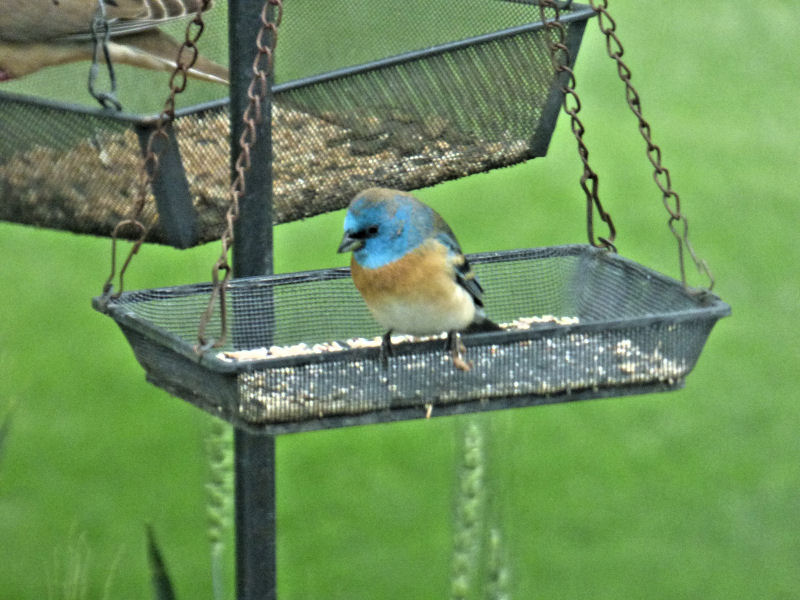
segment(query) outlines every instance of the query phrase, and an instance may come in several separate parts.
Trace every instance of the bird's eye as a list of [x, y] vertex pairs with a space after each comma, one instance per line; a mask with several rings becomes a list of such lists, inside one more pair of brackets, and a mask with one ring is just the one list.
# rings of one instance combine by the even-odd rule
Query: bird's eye
[[349, 235], [353, 238], [363, 240], [368, 238], [373, 237], [378, 234], [379, 229], [379, 225], [374, 225], [361, 229]]

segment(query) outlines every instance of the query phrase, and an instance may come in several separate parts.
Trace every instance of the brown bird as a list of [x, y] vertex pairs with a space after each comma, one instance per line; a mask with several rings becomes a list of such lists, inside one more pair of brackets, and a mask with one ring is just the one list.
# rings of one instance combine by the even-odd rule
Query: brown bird
[[[98, 10], [98, 0], [0, 0], [0, 81], [19, 78], [49, 66], [93, 59], [91, 24]], [[181, 43], [156, 28], [162, 24], [193, 15], [202, 9], [203, 0], [104, 0], [106, 18], [109, 24], [111, 40], [107, 44], [112, 63], [121, 63], [154, 70], [170, 71], [174, 70]], [[227, 84], [229, 80], [227, 68], [200, 56], [188, 74], [199, 79]]]

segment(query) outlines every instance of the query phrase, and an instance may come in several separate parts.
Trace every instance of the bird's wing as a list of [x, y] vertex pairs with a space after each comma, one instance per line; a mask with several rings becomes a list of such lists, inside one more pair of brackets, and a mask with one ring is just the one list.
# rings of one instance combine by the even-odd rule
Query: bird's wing
[[438, 232], [437, 239], [449, 249], [449, 258], [455, 272], [456, 282], [466, 290], [472, 297], [478, 307], [482, 307], [483, 303], [482, 298], [483, 294], [483, 290], [452, 231], [443, 219], [436, 213], [435, 217]]
[[[194, 15], [203, 8], [203, 0], [130, 0], [126, 3], [134, 6], [126, 6], [122, 0], [117, 0], [117, 6], [107, 6], [106, 17], [109, 22], [111, 36], [115, 37], [139, 32], [155, 28], [170, 22], [185, 19]], [[91, 38], [91, 33], [77, 33], [68, 37], [72, 39], [82, 39]], [[207, 9], [211, 8], [213, 2], [209, 1]], [[140, 12], [134, 14], [138, 7]]]
[[462, 253], [453, 257], [453, 263], [456, 270], [456, 282], [470, 293], [475, 303], [479, 307], [483, 307], [483, 289], [476, 277], [475, 274], [466, 258]]
[[92, 53], [91, 44], [24, 43], [6, 42], [0, 39], [0, 81], [22, 77], [43, 68], [77, 61], [91, 59]]
[[[159, 30], [153, 29], [140, 32], [126, 37], [118, 43], [112, 42], [109, 46], [112, 61], [140, 67], [171, 72], [175, 69], [180, 43], [173, 38]], [[198, 54], [197, 60], [188, 73], [194, 77], [201, 80], [227, 84], [229, 80], [228, 69]]]
[[[19, 78], [43, 68], [83, 60], [91, 60], [93, 55], [92, 45], [89, 41], [63, 42], [59, 43], [49, 42], [5, 42], [0, 39], [0, 82], [5, 78]], [[152, 29], [129, 35], [118, 42], [112, 41], [107, 45], [112, 63], [132, 65], [136, 67], [169, 72], [174, 70], [180, 44], [168, 35], [157, 29]], [[229, 82], [228, 69], [200, 55], [188, 73], [192, 77], [202, 80], [225, 84]]]

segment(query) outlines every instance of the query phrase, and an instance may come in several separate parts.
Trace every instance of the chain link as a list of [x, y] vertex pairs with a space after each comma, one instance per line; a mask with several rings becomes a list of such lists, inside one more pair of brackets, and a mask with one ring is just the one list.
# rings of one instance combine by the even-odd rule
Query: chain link
[[662, 195], [662, 202], [669, 215], [668, 226], [677, 241], [682, 284], [687, 287], [684, 247], [688, 251], [699, 272], [707, 277], [709, 283], [708, 290], [713, 289], [714, 278], [706, 262], [696, 254], [688, 237], [688, 220], [681, 210], [680, 197], [673, 189], [669, 170], [663, 166], [660, 147], [653, 143], [651, 128], [643, 116], [640, 96], [631, 82], [632, 72], [622, 59], [624, 49], [616, 33], [616, 23], [608, 12], [608, 0], [590, 0], [591, 6], [597, 16], [599, 27], [605, 37], [607, 54], [615, 61], [619, 77], [625, 85], [626, 102], [638, 121], [638, 128], [646, 144], [646, 155], [654, 169], [653, 178]]
[[[584, 140], [585, 128], [578, 114], [581, 109], [580, 98], [575, 90], [576, 84], [575, 74], [570, 66], [572, 60], [569, 49], [566, 44], [566, 30], [560, 19], [560, 10], [556, 0], [540, 0], [539, 5], [540, 17], [550, 38], [548, 44], [552, 62], [557, 78], [563, 73], [567, 73], [567, 82], [562, 89], [564, 96], [562, 104], [564, 110], [570, 117], [571, 128], [578, 145], [578, 152], [583, 165], [583, 172], [579, 182], [586, 196], [587, 233], [590, 244], [596, 247], [606, 248], [616, 252], [613, 242], [616, 236], [616, 231], [610, 215], [604, 210], [598, 194], [599, 177], [589, 164], [589, 151]], [[607, 237], [595, 237], [594, 228], [595, 210], [608, 229]], [[546, 9], [550, 9], [554, 14], [552, 19], [548, 18]]]
[[[239, 201], [246, 193], [245, 175], [251, 166], [251, 149], [257, 141], [257, 125], [262, 122], [262, 104], [269, 90], [269, 77], [273, 74], [275, 48], [277, 44], [278, 30], [282, 21], [283, 11], [282, 0], [265, 0], [260, 16], [261, 26], [256, 39], [257, 52], [252, 63], [253, 76], [247, 89], [248, 103], [243, 114], [243, 130], [238, 141], [240, 150], [234, 165], [234, 177], [229, 190], [230, 201], [226, 214], [226, 225], [221, 237], [221, 254], [212, 267], [212, 290], [208, 305], [201, 318], [198, 330], [198, 343], [195, 348], [196, 352], [201, 353], [211, 348], [223, 345], [227, 337], [227, 320], [225, 300], [226, 290], [233, 273], [229, 260], [230, 250], [234, 242], [234, 224], [239, 215]], [[206, 336], [206, 329], [213, 315], [217, 302], [219, 303], [221, 331], [218, 338], [212, 340]], [[270, 7], [275, 7], [276, 11], [274, 22], [270, 20]]]
[[[124, 275], [134, 255], [138, 253], [151, 228], [143, 224], [140, 219], [159, 166], [159, 155], [170, 142], [166, 128], [175, 118], [176, 96], [184, 91], [187, 85], [188, 72], [194, 65], [199, 55], [197, 44], [205, 28], [203, 14], [209, 7], [211, 0], [203, 0], [203, 4], [186, 26], [184, 40], [179, 50], [175, 67], [169, 79], [169, 93], [155, 127], [150, 133], [144, 153], [141, 170], [139, 170], [138, 193], [130, 217], [118, 223], [112, 231], [111, 271], [103, 287], [103, 295], [109, 295], [113, 286], [113, 282], [116, 272], [116, 263], [117, 239], [122, 228], [130, 226], [139, 232], [120, 271], [118, 281], [118, 290], [110, 297], [115, 298], [120, 296], [124, 288]], [[159, 140], [162, 144], [161, 148], [156, 147]]]
[[[91, 36], [93, 49], [92, 56], [92, 63], [90, 67], [88, 79], [88, 90], [91, 95], [105, 109], [112, 108], [117, 111], [122, 111], [122, 105], [116, 97], [116, 78], [108, 47], [110, 39], [110, 25], [106, 17], [105, 0], [98, 0], [98, 6], [91, 24]], [[108, 92], [96, 90], [96, 83], [99, 70], [101, 50], [106, 68], [108, 72], [110, 87]]]

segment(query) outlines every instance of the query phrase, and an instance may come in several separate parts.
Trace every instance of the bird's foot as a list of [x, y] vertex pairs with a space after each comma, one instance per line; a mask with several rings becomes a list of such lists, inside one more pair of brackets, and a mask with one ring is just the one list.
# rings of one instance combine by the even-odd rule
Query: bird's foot
[[381, 365], [384, 369], [388, 369], [388, 357], [394, 355], [391, 339], [391, 335], [392, 331], [390, 330], [383, 335], [380, 351], [380, 359]]
[[470, 371], [473, 365], [471, 361], [464, 360], [463, 356], [466, 352], [466, 348], [460, 338], [458, 332], [453, 331], [448, 333], [446, 348], [451, 352], [453, 363], [456, 368], [463, 371]]
[[453, 357], [453, 363], [456, 368], [463, 371], [470, 371], [473, 365], [471, 361], [467, 361], [463, 359], [460, 355], [454, 353], [452, 359]]

